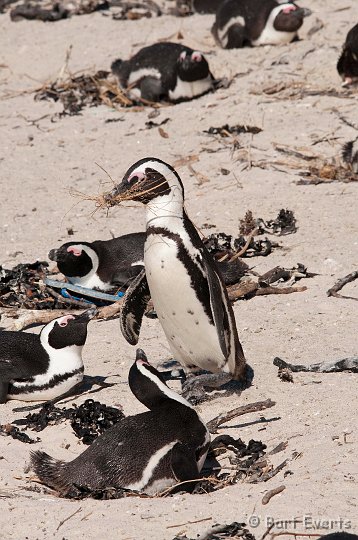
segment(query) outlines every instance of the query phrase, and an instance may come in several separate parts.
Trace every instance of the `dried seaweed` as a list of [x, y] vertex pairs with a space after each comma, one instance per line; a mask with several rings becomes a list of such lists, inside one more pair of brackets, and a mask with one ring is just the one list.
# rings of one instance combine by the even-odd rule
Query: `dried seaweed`
[[[230, 259], [245, 246], [246, 240], [244, 236], [234, 237], [225, 233], [220, 232], [218, 233], [213, 233], [203, 240], [209, 252], [218, 260], [223, 260], [223, 257]], [[242, 256], [248, 257], [259, 256], [265, 256], [269, 255], [274, 247], [278, 247], [279, 244], [272, 242], [267, 238], [257, 240], [252, 237], [247, 248]]]
[[41, 439], [37, 438], [36, 440], [29, 437], [25, 432], [21, 430], [17, 427], [11, 424], [7, 424], [3, 425], [0, 425], [0, 435], [5, 436], [10, 436], [14, 439], [16, 439], [24, 443], [33, 444], [39, 441]]
[[58, 307], [57, 302], [47, 293], [45, 285], [43, 281], [48, 274], [48, 263], [44, 261], [37, 261], [33, 263], [18, 264], [12, 269], [6, 269], [0, 266], [0, 307], [18, 307], [30, 309], [53, 309]]
[[298, 365], [289, 363], [278, 357], [275, 357], [272, 363], [280, 369], [288, 369], [292, 372], [307, 372], [328, 373], [341, 372], [346, 371], [358, 373], [358, 357], [350, 357], [346, 358], [336, 361], [328, 361], [307, 365]]
[[300, 173], [304, 177], [297, 181], [297, 185], [316, 185], [324, 183], [341, 182], [345, 183], [354, 182], [358, 182], [358, 174], [354, 173], [351, 168], [344, 167], [334, 161], [330, 162], [323, 160], [309, 166], [308, 170]]
[[258, 134], [263, 130], [260, 128], [255, 126], [245, 125], [239, 125], [241, 124], [231, 126], [228, 124], [224, 125], [219, 127], [211, 127], [207, 130], [203, 130], [203, 132], [212, 135], [219, 135], [222, 137], [228, 137], [232, 135], [239, 135], [245, 133]]
[[71, 490], [71, 491], [67, 493], [65, 497], [71, 499], [80, 500], [90, 498], [97, 500], [107, 500], [118, 499], [127, 497], [132, 496], [136, 496], [147, 497], [137, 491], [130, 490], [124, 488], [108, 487], [101, 489], [92, 489], [87, 486], [79, 485], [75, 484]]
[[58, 115], [61, 117], [67, 115], [71, 116], [80, 114], [83, 108], [88, 107], [94, 107], [103, 104], [115, 108], [119, 106], [126, 107], [133, 105], [133, 103], [123, 92], [111, 77], [109, 72], [101, 70], [94, 73], [85, 73], [75, 76], [70, 73], [64, 78], [60, 77], [53, 81], [45, 84], [35, 92], [35, 100], [48, 100], [59, 101], [63, 106], [63, 111]]
[[72, 408], [59, 408], [51, 403], [47, 403], [36, 413], [30, 413], [23, 419], [15, 420], [13, 424], [25, 426], [25, 427], [38, 432], [43, 430], [49, 425], [56, 425], [65, 420], [69, 420], [76, 436], [85, 444], [90, 444], [107, 429], [111, 427], [124, 418], [123, 412], [116, 408], [107, 406], [91, 399], [88, 399], [78, 407], [74, 404]]
[[226, 538], [231, 538], [243, 540], [256, 540], [254, 535], [246, 528], [246, 523], [233, 522], [230, 524], [215, 524], [211, 526], [208, 530], [203, 533], [198, 537], [194, 538], [190, 538], [185, 535], [176, 536], [171, 540], [220, 540]]
[[[36, 310], [77, 309], [91, 307], [88, 303], [80, 303], [64, 298], [45, 285], [44, 280], [50, 273], [48, 269], [48, 263], [45, 261], [35, 261], [37, 262], [19, 264], [11, 269], [6, 269], [0, 266], [0, 307]], [[55, 313], [52, 318], [56, 317]]]

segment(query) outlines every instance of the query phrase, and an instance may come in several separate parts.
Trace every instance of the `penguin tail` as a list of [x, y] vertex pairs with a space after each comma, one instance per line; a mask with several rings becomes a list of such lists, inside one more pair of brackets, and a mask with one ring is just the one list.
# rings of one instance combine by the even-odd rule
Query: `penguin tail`
[[70, 486], [65, 478], [65, 470], [66, 462], [52, 458], [50, 455], [42, 451], [36, 451], [30, 453], [31, 464], [31, 468], [42, 482], [65, 496], [70, 490]]

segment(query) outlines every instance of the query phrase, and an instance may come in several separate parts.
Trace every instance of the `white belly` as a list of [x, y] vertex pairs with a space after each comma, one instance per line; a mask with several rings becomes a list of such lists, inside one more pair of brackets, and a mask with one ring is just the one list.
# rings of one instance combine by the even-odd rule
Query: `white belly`
[[[28, 392], [14, 394], [10, 394], [6, 397], [9, 399], [14, 399], [24, 401], [45, 401], [53, 399], [67, 392], [77, 384], [82, 381], [83, 377], [83, 372], [81, 373], [77, 373], [71, 377], [53, 387], [48, 388], [43, 390], [40, 389], [33, 392]], [[14, 386], [21, 388], [21, 383], [18, 384], [14, 383]], [[29, 384], [22, 383], [23, 387], [24, 386]]]
[[182, 81], [178, 76], [176, 85], [174, 89], [169, 91], [169, 98], [172, 100], [186, 99], [190, 99], [201, 95], [205, 93], [212, 88], [212, 79], [210, 75], [204, 79], [202, 79], [190, 82], [186, 81]]
[[210, 322], [192, 287], [190, 278], [185, 267], [177, 257], [177, 250], [176, 243], [166, 237], [162, 238], [158, 235], [150, 235], [146, 241], [144, 259], [148, 283], [154, 307], [167, 338], [174, 357], [185, 367], [196, 366], [214, 372], [221, 371], [220, 366], [225, 361], [221, 350], [215, 326]]

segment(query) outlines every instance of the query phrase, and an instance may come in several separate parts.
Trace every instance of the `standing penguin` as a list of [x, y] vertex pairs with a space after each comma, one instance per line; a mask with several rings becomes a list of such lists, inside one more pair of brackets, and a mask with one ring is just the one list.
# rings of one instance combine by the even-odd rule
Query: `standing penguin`
[[82, 381], [84, 368], [82, 358], [82, 349], [86, 341], [88, 321], [96, 314], [96, 309], [90, 309], [80, 315], [67, 315], [55, 319], [43, 327], [39, 335], [23, 332], [2, 331], [0, 341], [0, 403], [4, 403], [8, 399], [16, 399], [26, 401], [49, 400], [68, 392], [72, 387]]
[[135, 99], [139, 97], [148, 101], [170, 100], [174, 102], [188, 100], [201, 96], [213, 88], [214, 80], [206, 60], [202, 53], [180, 44], [169, 42], [162, 42], [143, 48], [128, 61], [117, 60], [111, 64], [112, 71], [118, 78], [122, 87], [130, 89], [130, 96]]
[[132, 233], [106, 241], [82, 242], [70, 242], [63, 244], [60, 248], [51, 250], [48, 255], [49, 259], [56, 262], [60, 272], [65, 275], [70, 283], [84, 287], [104, 291], [109, 290], [127, 283], [139, 273], [143, 266], [143, 249], [145, 238], [145, 233]]
[[212, 28], [212, 33], [218, 45], [225, 49], [240, 48], [247, 46], [271, 45], [291, 43], [297, 37], [297, 32], [302, 25], [305, 16], [311, 14], [310, 10], [298, 7], [294, 2], [279, 2], [275, 0], [225, 0], [217, 10], [215, 23]]
[[154, 494], [179, 482], [197, 479], [206, 457], [210, 442], [210, 436], [205, 424], [189, 403], [166, 385], [160, 373], [149, 364], [143, 351], [138, 348], [135, 362], [130, 369], [128, 382], [132, 392], [150, 411], [125, 418], [107, 430], [92, 443], [85, 451], [72, 461], [66, 463], [55, 459], [43, 452], [38, 451], [31, 454], [32, 467], [41, 481], [53, 488], [63, 495], [76, 495], [79, 486], [93, 490], [111, 487], [142, 491], [149, 494]]
[[204, 393], [203, 386], [218, 387], [232, 379], [243, 379], [245, 371], [245, 357], [239, 341], [233, 311], [228, 299], [226, 288], [216, 264], [208, 252], [184, 209], [184, 187], [178, 174], [171, 166], [157, 158], [144, 158], [130, 167], [122, 181], [106, 198], [107, 204], [112, 206], [124, 200], [140, 201], [147, 206], [146, 239], [144, 253], [145, 270], [137, 277], [127, 291], [121, 313], [121, 327], [124, 337], [133, 345], [137, 343], [143, 314], [150, 296], [174, 357], [183, 367], [187, 374], [203, 369], [213, 373], [188, 378], [183, 389], [186, 396], [200, 398]]
[[358, 77], [358, 23], [352, 28], [351, 28], [347, 35], [343, 50], [337, 64], [337, 70], [343, 81], [342, 86], [347, 86], [353, 83]]

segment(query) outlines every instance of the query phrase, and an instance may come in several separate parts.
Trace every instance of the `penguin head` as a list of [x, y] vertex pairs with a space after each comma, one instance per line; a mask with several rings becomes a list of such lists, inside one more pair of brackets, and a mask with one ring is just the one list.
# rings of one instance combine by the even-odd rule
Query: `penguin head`
[[69, 314], [55, 319], [42, 328], [40, 335], [40, 341], [46, 350], [53, 349], [58, 350], [73, 346], [82, 347], [85, 343], [87, 335], [87, 326], [89, 321], [97, 314], [97, 308], [92, 308], [79, 315], [75, 315]]
[[301, 8], [292, 2], [287, 2], [285, 3], [280, 3], [280, 5], [273, 9], [277, 10], [277, 14], [274, 19], [273, 24], [274, 29], [278, 31], [287, 32], [295, 32], [302, 26], [304, 17], [310, 15], [311, 11], [306, 8]]
[[96, 271], [98, 267], [98, 257], [95, 251], [89, 243], [79, 242], [81, 243], [69, 242], [62, 245], [60, 248], [51, 250], [48, 255], [49, 259], [56, 262], [59, 270], [63, 274], [67, 277], [83, 277], [93, 270]]
[[148, 408], [152, 410], [166, 405], [170, 403], [179, 404], [192, 408], [189, 402], [167, 386], [161, 374], [154, 367], [150, 365], [143, 350], [137, 348], [136, 355], [136, 359], [129, 371], [128, 382], [131, 390], [138, 400]]
[[130, 167], [124, 176], [122, 182], [115, 187], [110, 193], [105, 196], [105, 200], [108, 206], [113, 206], [123, 201], [129, 200], [138, 201], [147, 204], [151, 201], [169, 194], [174, 191], [184, 198], [184, 188], [179, 176], [172, 166], [157, 158], [148, 157], [140, 160]]
[[179, 78], [183, 81], [190, 82], [198, 80], [207, 78], [210, 72], [208, 63], [202, 53], [198, 51], [194, 51], [189, 49], [182, 51], [179, 56], [177, 63], [177, 70]]

